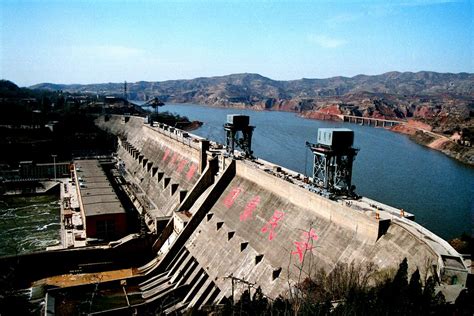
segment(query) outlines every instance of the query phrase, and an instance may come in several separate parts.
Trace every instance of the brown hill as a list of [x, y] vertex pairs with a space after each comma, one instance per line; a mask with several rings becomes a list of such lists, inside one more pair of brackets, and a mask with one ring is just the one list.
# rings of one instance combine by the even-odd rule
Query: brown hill
[[[260, 110], [264, 109], [302, 112], [305, 116], [316, 117], [320, 114], [314, 114], [329, 109], [337, 112], [361, 116], [397, 119], [417, 118], [432, 125], [437, 131], [451, 130], [457, 126], [471, 126], [474, 109], [474, 74], [464, 73], [457, 74], [429, 72], [424, 71], [415, 73], [409, 72], [390, 72], [376, 76], [360, 75], [351, 78], [345, 77], [336, 77], [324, 79], [305, 79], [286, 81], [276, 81], [257, 74], [234, 74], [226, 76], [157, 82], [148, 82], [142, 81], [128, 84], [129, 99], [144, 100], [156, 97], [165, 102], [178, 103], [195, 103], [213, 106], [247, 107]], [[84, 85], [66, 85], [43, 83], [30, 88], [57, 90], [84, 93], [101, 93], [111, 95], [122, 95], [123, 83], [88, 84]]]
[[[235, 74], [226, 76], [157, 82], [148, 82], [142, 81], [128, 84], [128, 98], [133, 100], [147, 100], [157, 97], [164, 102], [177, 103], [194, 103], [215, 106], [244, 107], [257, 110], [271, 110], [294, 111], [307, 118], [320, 119], [335, 119], [337, 114], [404, 120], [410, 120], [410, 124], [396, 130], [410, 135], [417, 142], [441, 150], [447, 154], [467, 163], [474, 164], [474, 78], [474, 74], [464, 73], [457, 74], [429, 72], [390, 72], [376, 76], [360, 75], [351, 78], [345, 77], [336, 77], [324, 79], [305, 79], [286, 81], [276, 81], [257, 74]], [[98, 93], [112, 95], [122, 95], [123, 83], [90, 84], [86, 85], [66, 85], [45, 83], [31, 87], [38, 89], [60, 90], [79, 93]], [[423, 125], [427, 128], [417, 128]]]

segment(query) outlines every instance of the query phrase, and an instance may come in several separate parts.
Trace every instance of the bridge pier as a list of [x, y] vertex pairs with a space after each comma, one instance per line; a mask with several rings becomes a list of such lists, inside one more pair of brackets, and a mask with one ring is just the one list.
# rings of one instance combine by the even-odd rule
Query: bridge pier
[[392, 120], [376, 118], [358, 116], [350, 115], [339, 115], [340, 118], [345, 122], [353, 123], [361, 125], [367, 125], [377, 127], [392, 127], [400, 124], [404, 124], [406, 122], [400, 121]]

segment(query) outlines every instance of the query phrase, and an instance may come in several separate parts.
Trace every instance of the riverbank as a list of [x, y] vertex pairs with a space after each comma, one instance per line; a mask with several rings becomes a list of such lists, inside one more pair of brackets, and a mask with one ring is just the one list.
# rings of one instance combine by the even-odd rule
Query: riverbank
[[[194, 120], [192, 121], [188, 119], [188, 117], [179, 115], [174, 113], [166, 112], [159, 113], [155, 112], [150, 112], [156, 110], [149, 106], [143, 107], [148, 115], [148, 120], [154, 121], [178, 128], [187, 131], [192, 131], [202, 126], [203, 122]], [[132, 101], [138, 103], [140, 101]]]
[[203, 122], [197, 121], [191, 121], [182, 128], [183, 130], [187, 131], [191, 131], [195, 130], [199, 128], [203, 125]]
[[414, 120], [409, 120], [407, 124], [399, 125], [389, 128], [391, 131], [403, 134], [408, 135], [411, 140], [419, 144], [441, 152], [450, 157], [470, 166], [474, 166], [474, 147], [463, 146], [455, 142], [459, 139], [459, 135], [455, 134], [449, 137], [436, 133], [432, 132], [432, 129], [430, 125]]

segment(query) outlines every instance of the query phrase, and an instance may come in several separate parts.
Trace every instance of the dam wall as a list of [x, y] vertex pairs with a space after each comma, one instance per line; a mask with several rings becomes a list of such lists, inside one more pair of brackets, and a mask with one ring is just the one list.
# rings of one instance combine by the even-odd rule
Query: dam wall
[[165, 222], [171, 218], [173, 212], [186, 197], [190, 190], [195, 185], [206, 165], [207, 161], [205, 154], [208, 144], [206, 140], [188, 137], [186, 132], [167, 126], [158, 126], [154, 127], [144, 124], [144, 119], [139, 117], [131, 117], [126, 121], [119, 116], [112, 116], [107, 122], [99, 119], [96, 123], [101, 127], [119, 136], [117, 155], [121, 161], [125, 179], [129, 182], [129, 193], [135, 206], [145, 218], [146, 223], [151, 230], [155, 231], [159, 225], [156, 221]]
[[[238, 160], [227, 157], [218, 147], [212, 148], [205, 139], [163, 125], [154, 127], [145, 125], [142, 118], [131, 118], [125, 124], [118, 115], [106, 122], [99, 119], [98, 125], [116, 134], [119, 138], [118, 159], [124, 163], [124, 177], [130, 184], [130, 196], [139, 210], [146, 215], [149, 226], [159, 236], [155, 244], [156, 258], [139, 269], [141, 276], [135, 280], [144, 300], [136, 306], [144, 309], [173, 300], [165, 312], [170, 313], [221, 301], [225, 297], [238, 296], [246, 289], [260, 287], [265, 295], [271, 298], [288, 294], [290, 288], [321, 269], [330, 272], [339, 264], [374, 264], [379, 271], [395, 271], [402, 259], [407, 258], [410, 273], [419, 268], [422, 278], [434, 274], [448, 285], [461, 289], [465, 286], [467, 271], [459, 254], [433, 233], [419, 229], [418, 225], [393, 211], [384, 211], [360, 199], [354, 202], [343, 199], [331, 200], [310, 191], [302, 182], [285, 180], [267, 172], [273, 167], [260, 160]], [[157, 229], [157, 221], [166, 222], [165, 229]]]
[[[350, 208], [346, 210], [335, 202], [317, 201], [323, 198], [313, 194], [316, 198], [313, 200], [306, 194], [312, 194], [303, 188], [296, 187], [289, 190], [283, 190], [288, 185], [281, 179], [272, 179], [271, 183], [266, 182], [268, 175], [257, 169], [252, 169], [243, 161], [236, 161], [236, 174], [188, 239], [183, 248], [179, 245], [170, 249], [170, 253], [182, 251], [198, 263], [194, 269], [202, 269], [219, 290], [218, 300], [232, 293], [232, 277], [261, 287], [266, 296], [274, 298], [281, 294], [287, 294], [289, 284], [293, 285], [320, 269], [330, 271], [338, 264], [361, 264], [374, 262], [380, 270], [395, 268], [407, 256], [411, 272], [418, 268], [423, 275], [429, 274], [431, 266], [427, 263], [437, 263], [437, 256], [429, 247], [401, 227], [391, 225], [385, 234], [377, 239], [378, 233], [377, 219], [361, 214], [351, 214], [346, 221], [337, 213], [343, 211], [354, 213]], [[233, 289], [236, 296], [248, 288], [247, 284], [237, 282]], [[176, 270], [187, 270], [187, 260]]]
[[[282, 179], [276, 178], [272, 175], [263, 172], [259, 169], [244, 162], [237, 164], [237, 175], [254, 183], [277, 196], [286, 196], [289, 203], [299, 208], [314, 212], [315, 215], [346, 229], [354, 232], [354, 237], [361, 240], [366, 240], [375, 243], [379, 235], [379, 222], [361, 213], [357, 212], [353, 212], [347, 207], [340, 203], [324, 198], [298, 186], [294, 185], [290, 185]], [[309, 215], [310, 220], [312, 216], [310, 211]]]

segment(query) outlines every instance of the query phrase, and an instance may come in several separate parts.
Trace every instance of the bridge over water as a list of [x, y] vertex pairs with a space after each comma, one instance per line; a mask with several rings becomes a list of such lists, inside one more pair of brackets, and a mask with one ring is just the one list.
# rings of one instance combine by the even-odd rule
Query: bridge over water
[[363, 125], [369, 125], [379, 127], [377, 126], [384, 127], [389, 127], [402, 124], [406, 124], [406, 121], [395, 120], [383, 119], [379, 118], [365, 117], [350, 115], [338, 115], [336, 116], [342, 120], [342, 121], [352, 123], [357, 123]]

